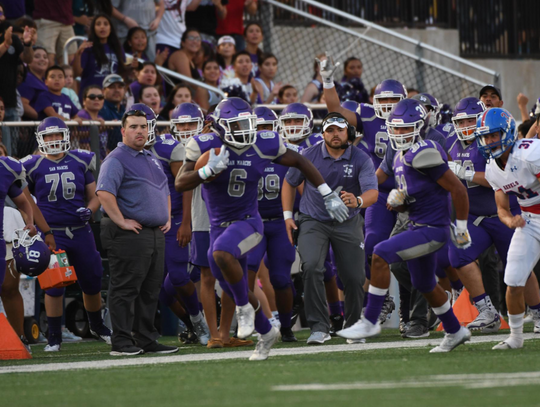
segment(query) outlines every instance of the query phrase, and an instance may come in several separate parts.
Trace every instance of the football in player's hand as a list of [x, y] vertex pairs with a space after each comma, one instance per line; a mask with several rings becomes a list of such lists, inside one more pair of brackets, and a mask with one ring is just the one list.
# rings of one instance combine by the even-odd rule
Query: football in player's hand
[[[205, 166], [208, 162], [210, 154], [210, 150], [208, 150], [200, 156], [196, 162], [194, 170], [197, 171], [201, 168]], [[206, 179], [205, 182], [209, 182], [213, 180], [218, 176], [221, 174], [217, 174]], [[215, 148], [215, 153], [217, 156], [220, 152], [221, 148]]]

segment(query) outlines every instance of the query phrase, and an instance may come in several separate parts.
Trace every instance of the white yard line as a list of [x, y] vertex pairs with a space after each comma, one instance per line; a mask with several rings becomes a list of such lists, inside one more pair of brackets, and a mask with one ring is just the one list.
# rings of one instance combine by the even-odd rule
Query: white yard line
[[[225, 360], [240, 359], [248, 359], [252, 351], [236, 351], [230, 352], [163, 356], [157, 357], [132, 357], [94, 361], [86, 361], [80, 362], [36, 364], [30, 365], [6, 366], [0, 367], [0, 374], [65, 371], [81, 369], [103, 369], [119, 367], [152, 365], [178, 363]], [[438, 345], [442, 340], [438, 339], [429, 339], [393, 342], [379, 342], [362, 344], [326, 345], [273, 349], [270, 356], [306, 355], [324, 353], [386, 349], [415, 348]], [[481, 336], [473, 337], [469, 343], [478, 344], [478, 343], [499, 342], [509, 337], [505, 334], [503, 335]], [[540, 337], [531, 333], [524, 335], [525, 339], [531, 339]]]

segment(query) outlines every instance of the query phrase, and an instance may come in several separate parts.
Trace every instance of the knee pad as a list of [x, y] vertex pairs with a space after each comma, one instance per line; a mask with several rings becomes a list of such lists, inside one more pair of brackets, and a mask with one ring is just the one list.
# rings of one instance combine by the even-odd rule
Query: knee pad
[[63, 287], [61, 288], [53, 288], [46, 290], [45, 291], [46, 294], [52, 297], [61, 297], [63, 296], [65, 292], [65, 288]]

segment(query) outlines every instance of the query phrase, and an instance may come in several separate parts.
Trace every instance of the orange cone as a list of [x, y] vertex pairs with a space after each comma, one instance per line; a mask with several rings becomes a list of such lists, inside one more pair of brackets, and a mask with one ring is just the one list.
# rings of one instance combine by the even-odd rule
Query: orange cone
[[[456, 301], [453, 305], [453, 310], [456, 317], [462, 326], [465, 326], [475, 320], [479, 313], [475, 306], [471, 303], [470, 296], [467, 290], [464, 288]], [[501, 316], [501, 324], [500, 329], [510, 329], [507, 323]], [[437, 331], [443, 331], [442, 323], [437, 327]]]
[[0, 360], [28, 359], [32, 358], [30, 354], [12, 328], [4, 314], [0, 312]]

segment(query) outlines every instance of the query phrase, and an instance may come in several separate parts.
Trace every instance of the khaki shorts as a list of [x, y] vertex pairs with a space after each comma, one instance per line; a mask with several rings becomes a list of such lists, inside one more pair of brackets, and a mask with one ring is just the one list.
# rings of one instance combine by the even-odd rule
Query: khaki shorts
[[[45, 19], [36, 19], [36, 23], [38, 30], [38, 37], [36, 45], [44, 47], [49, 54], [54, 54], [60, 57], [63, 56], [64, 46], [67, 40], [75, 35], [74, 31], [72, 26], [64, 25], [58, 22]], [[69, 54], [75, 54], [77, 50], [76, 42], [72, 42], [67, 50]]]

